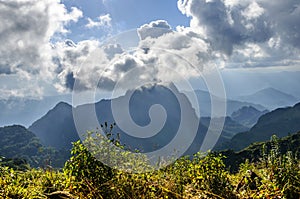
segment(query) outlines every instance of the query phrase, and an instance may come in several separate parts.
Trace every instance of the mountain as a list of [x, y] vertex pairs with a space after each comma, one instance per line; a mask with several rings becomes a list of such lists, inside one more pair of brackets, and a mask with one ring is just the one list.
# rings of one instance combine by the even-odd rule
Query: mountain
[[229, 142], [220, 146], [214, 147], [217, 149], [232, 149], [237, 151], [242, 149], [250, 145], [251, 143], [265, 141], [269, 139], [273, 135], [280, 137], [286, 136], [291, 133], [298, 132], [300, 129], [300, 102], [292, 107], [280, 108], [270, 112], [260, 117], [258, 121], [249, 131], [236, 134]]
[[59, 101], [64, 101], [68, 102], [72, 100], [70, 95], [62, 95], [58, 96], [48, 96], [41, 99], [26, 99], [22, 98], [12, 97], [8, 99], [0, 99], [0, 126], [19, 124], [27, 127], [39, 118], [49, 111], [50, 108], [56, 105]]
[[[241, 124], [250, 128], [258, 121], [259, 117], [267, 113], [268, 112], [267, 110], [261, 111], [260, 111], [255, 108], [251, 106], [245, 106], [236, 111], [231, 114], [231, 118], [235, 121]], [[242, 132], [241, 130], [240, 132]]]
[[[217, 143], [217, 145], [219, 145], [225, 142], [228, 142], [232, 137], [238, 133], [246, 131], [247, 131], [251, 128], [246, 127], [235, 121], [230, 117], [226, 116], [225, 119], [224, 126], [220, 137]], [[207, 117], [203, 117], [200, 121], [207, 129], [209, 126], [209, 124], [211, 120], [211, 118]]]
[[0, 127], [0, 154], [8, 158], [24, 157], [33, 156], [37, 155], [39, 148], [42, 147], [42, 146], [38, 138], [32, 132], [28, 131], [25, 127], [17, 125], [12, 126]]
[[39, 137], [39, 138], [44, 145], [53, 147], [57, 149], [69, 149], [72, 147], [71, 143], [80, 139], [77, 133], [73, 119], [72, 110], [72, 106], [64, 102], [59, 102], [54, 108], [47, 112], [48, 113], [32, 124], [29, 128], [29, 130]]
[[245, 101], [245, 102], [261, 104], [271, 110], [281, 107], [289, 106], [294, 105], [298, 101], [296, 97], [273, 88], [266, 88], [252, 94], [243, 96], [239, 96], [237, 99], [241, 101]]
[[[63, 147], [68, 148], [71, 142], [83, 137], [87, 131], [97, 131], [101, 124], [107, 123], [110, 124], [117, 122], [113, 130], [115, 134], [119, 133], [121, 143], [132, 149], [138, 149], [145, 152], [160, 148], [170, 143], [179, 130], [183, 125], [184, 136], [180, 138], [176, 147], [180, 146], [183, 143], [189, 142], [190, 147], [187, 151], [188, 155], [198, 151], [208, 130], [210, 118], [201, 119], [200, 122], [192, 106], [186, 96], [175, 89], [170, 90], [169, 88], [159, 85], [144, 87], [133, 91], [129, 91], [123, 96], [110, 100], [102, 100], [94, 104], [85, 104], [73, 108], [73, 113], [76, 119], [74, 124], [72, 112], [72, 106], [65, 103], [60, 103], [40, 119], [35, 122], [29, 129], [37, 135], [46, 146], [51, 146], [58, 149]], [[225, 118], [225, 127], [219, 139], [228, 141], [237, 132], [249, 130], [248, 128], [241, 125], [229, 118]], [[199, 127], [195, 129], [197, 135], [193, 141], [191, 133], [195, 125]], [[218, 126], [218, 121], [223, 122], [215, 118], [213, 124]], [[130, 135], [125, 132], [135, 132], [136, 136]], [[165, 109], [160, 111], [159, 104]], [[112, 109], [112, 105], [115, 105], [116, 109]], [[76, 122], [78, 129], [74, 128]], [[117, 112], [113, 117], [113, 111]], [[158, 133], [152, 135], [153, 131]], [[164, 115], [167, 117], [164, 122]], [[137, 124], [142, 127], [136, 127]]]
[[[152, 151], [155, 149], [159, 149], [170, 143], [180, 129], [184, 134], [178, 142], [193, 142], [192, 146], [187, 150], [199, 150], [205, 134], [207, 130], [199, 121], [189, 101], [184, 94], [180, 93], [175, 87], [171, 89], [160, 85], [152, 85], [143, 87], [133, 91], [129, 91], [123, 96], [110, 100], [102, 100], [94, 104], [86, 104], [75, 107], [73, 111], [78, 129], [77, 131], [81, 138], [88, 131], [96, 131], [100, 126], [106, 122], [109, 124], [116, 123], [113, 131], [115, 136], [119, 133], [121, 143], [132, 149], [138, 149], [144, 152]], [[64, 127], [74, 126], [73, 120], [58, 124], [57, 129], [67, 129]], [[192, 138], [191, 132], [195, 129], [197, 135], [194, 141]], [[55, 117], [59, 117], [60, 110], [52, 111], [57, 113]], [[135, 135], [131, 135], [126, 132], [136, 133]], [[112, 109], [112, 105], [115, 105], [116, 109]], [[69, 118], [73, 114], [68, 112]], [[49, 117], [47, 122], [52, 122]], [[95, 115], [91, 114], [95, 109]], [[113, 111], [117, 112], [113, 117]], [[59, 106], [54, 109], [60, 109]], [[178, 144], [173, 147], [179, 147]], [[182, 129], [183, 125], [186, 129]], [[199, 128], [197, 129], [198, 124]]]
[[[41, 99], [27, 99], [15, 97], [12, 97], [8, 99], [0, 99], [0, 126], [19, 124], [28, 127], [35, 121], [44, 115], [53, 107], [60, 102], [71, 102], [71, 95], [60, 95], [58, 96], [46, 96]], [[197, 90], [195, 92], [199, 101], [201, 114], [201, 117], [206, 117], [210, 116], [210, 97], [209, 93], [205, 91]], [[259, 105], [245, 102], [241, 102], [234, 100], [228, 100], [227, 103], [228, 115], [237, 110], [243, 106], [252, 106], [260, 110], [264, 110], [265, 108]], [[222, 101], [220, 97], [217, 102]], [[108, 94], [102, 94], [105, 96]], [[102, 98], [104, 97], [98, 96]]]
[[[121, 119], [114, 128], [114, 132], [121, 134], [121, 142], [134, 149], [143, 147], [142, 151], [148, 151], [166, 144], [173, 138], [179, 127], [181, 116], [181, 112], [180, 105], [176, 97], [180, 98], [184, 109], [191, 114], [186, 116], [185, 120], [187, 124], [198, 121], [193, 109], [183, 94], [177, 93], [178, 96], [175, 96], [172, 91], [162, 86], [144, 87], [133, 92], [127, 92], [125, 95], [112, 100], [102, 100], [94, 104], [86, 104], [75, 107], [73, 110], [79, 119], [75, 120], [80, 129], [76, 129], [73, 117], [72, 106], [66, 103], [59, 103], [45, 115], [30, 126], [29, 130], [36, 134], [46, 146], [54, 147], [58, 149], [63, 148], [71, 148], [71, 143], [80, 139], [78, 135], [84, 136], [88, 130], [95, 131], [100, 128], [100, 124], [106, 123], [111, 124], [115, 122], [115, 118], [113, 116], [111, 107], [112, 103], [119, 103], [131, 96], [129, 104], [117, 106], [117, 109], [124, 110], [129, 107], [129, 115], [122, 111], [117, 114]], [[150, 130], [155, 130], [155, 126], [161, 126], [162, 118], [163, 115], [161, 111], [152, 112], [154, 115], [149, 116], [150, 106], [159, 104], [166, 110], [167, 118], [162, 129], [155, 135], [148, 139], [138, 138], [129, 135], [122, 131], [119, 125], [126, 126], [132, 126], [132, 122], [143, 127], [147, 126], [152, 121]], [[95, 115], [90, 114], [95, 110]], [[147, 132], [139, 132], [147, 135]], [[131, 117], [133, 121], [127, 119]]]
[[[221, 103], [225, 100], [215, 95], [210, 95], [210, 93], [206, 91], [200, 90], [196, 90], [194, 91], [197, 98], [200, 109], [200, 116], [203, 117], [211, 117], [211, 98], [213, 98], [216, 102], [216, 104]], [[266, 109], [266, 108], [258, 103], [245, 102], [236, 100], [228, 99], [226, 99], [226, 108], [227, 110], [226, 115], [229, 116], [234, 112], [241, 108], [245, 106], [251, 106], [256, 108], [257, 109], [262, 111]], [[187, 96], [191, 96], [192, 94], [192, 92], [187, 92], [185, 93]]]

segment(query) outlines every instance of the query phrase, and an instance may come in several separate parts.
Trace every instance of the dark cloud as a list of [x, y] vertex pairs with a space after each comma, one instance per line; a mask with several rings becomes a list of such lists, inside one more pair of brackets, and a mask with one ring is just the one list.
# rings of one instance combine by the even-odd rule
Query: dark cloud
[[266, 12], [269, 17], [269, 19], [272, 23], [274, 31], [283, 41], [283, 43], [287, 43], [297, 48], [300, 48], [300, 36], [299, 32], [300, 28], [300, 1], [296, 0], [276, 1], [271, 1], [273, 2], [267, 1], [266, 0], [261, 2], [262, 5], [266, 8]]
[[9, 75], [13, 73], [11, 70], [12, 69], [8, 66], [4, 66], [6, 65], [2, 66], [0, 64], [0, 74], [4, 74]]
[[127, 72], [131, 69], [137, 66], [137, 65], [136, 61], [132, 58], [130, 57], [129, 57], [125, 58], [126, 59], [120, 61], [120, 62], [114, 64], [114, 67], [117, 73], [117, 71], [123, 72]]
[[260, 9], [260, 5], [248, 3], [243, 5], [239, 4], [232, 7], [226, 6], [224, 1], [220, 0], [209, 1], [201, 0], [193, 0], [188, 4], [188, 8], [187, 14], [193, 17], [194, 25], [203, 28], [205, 31], [206, 37], [211, 43], [212, 47], [216, 50], [220, 50], [224, 52], [228, 55], [231, 55], [233, 51], [234, 45], [240, 45], [246, 42], [265, 42], [272, 36], [271, 25], [267, 18], [267, 17], [262, 8], [261, 13], [250, 13], [253, 12], [259, 12], [260, 10], [250, 10], [251, 6], [257, 6], [257, 9]]
[[[178, 7], [183, 13], [192, 18], [190, 27], [195, 33], [200, 34], [202, 38], [209, 42], [214, 51], [219, 51], [228, 56], [224, 66], [234, 67], [243, 65], [248, 67], [257, 66], [265, 67], [266, 66], [285, 66], [286, 60], [299, 60], [300, 44], [300, 36], [299, 32], [300, 28], [300, 2], [296, 0], [278, 1], [257, 0], [253, 1], [248, 0], [242, 1], [220, 0], [178, 0]], [[290, 64], [296, 63], [291, 61]]]

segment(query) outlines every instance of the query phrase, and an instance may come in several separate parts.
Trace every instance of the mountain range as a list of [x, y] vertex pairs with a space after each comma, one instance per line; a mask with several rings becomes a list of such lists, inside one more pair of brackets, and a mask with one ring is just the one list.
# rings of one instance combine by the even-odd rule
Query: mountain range
[[215, 147], [215, 149], [221, 150], [226, 149], [232, 149], [236, 151], [240, 150], [246, 147], [255, 142], [259, 142], [268, 140], [273, 134], [279, 137], [283, 137], [296, 132], [300, 131], [300, 103], [299, 103], [291, 107], [279, 108], [263, 115], [259, 119], [257, 123], [248, 131], [239, 133], [232, 137], [230, 141], [221, 145]]
[[298, 102], [297, 98], [291, 95], [270, 87], [258, 91], [254, 93], [249, 95], [245, 95], [237, 97], [236, 99], [243, 102], [254, 103], [260, 104], [270, 110], [277, 109], [275, 108], [289, 106], [293, 105]]
[[[228, 99], [224, 99], [222, 98], [209, 93], [208, 91], [200, 90], [195, 90], [194, 92], [197, 98], [200, 109], [200, 117], [211, 117], [211, 103], [213, 98], [216, 102], [216, 104], [221, 103], [226, 100], [226, 110], [227, 109], [225, 114], [229, 117], [232, 113], [245, 106], [251, 106], [261, 111], [265, 110], [266, 108], [258, 103], [252, 102], [245, 102], [236, 100]], [[188, 96], [192, 95], [192, 92], [186, 92], [185, 94]]]
[[250, 128], [257, 123], [258, 119], [263, 115], [269, 112], [267, 111], [269, 110], [260, 111], [255, 108], [251, 106], [245, 106], [236, 111], [231, 114], [231, 118], [235, 121], [245, 126]]
[[[233, 105], [236, 109], [232, 108], [231, 115], [221, 118], [204, 117], [200, 112], [201, 118], [199, 118], [194, 109], [187, 96], [177, 90], [172, 89], [159, 85], [150, 85], [133, 91], [129, 91], [123, 96], [110, 100], [102, 100], [94, 104], [85, 104], [74, 107], [65, 102], [61, 102], [57, 104], [42, 117], [34, 122], [28, 129], [20, 126], [5, 127], [3, 132], [0, 131], [3, 141], [10, 146], [17, 146], [28, 154], [26, 149], [29, 148], [34, 154], [28, 153], [36, 157], [40, 157], [39, 150], [46, 151], [50, 154], [58, 153], [58, 151], [68, 151], [72, 147], [71, 143], [83, 138], [87, 131], [98, 131], [101, 124], [107, 123], [110, 124], [116, 123], [113, 130], [114, 136], [119, 134], [121, 143], [125, 145], [130, 149], [138, 149], [145, 152], [160, 148], [171, 142], [180, 128], [180, 124], [184, 122], [184, 135], [178, 143], [183, 143], [191, 138], [192, 140], [185, 154], [193, 154], [199, 150], [210, 126], [212, 122], [219, 121], [224, 121], [224, 127], [214, 149], [219, 150], [230, 149], [238, 151], [248, 146], [252, 143], [268, 140], [273, 134], [282, 137], [300, 130], [299, 122], [300, 120], [300, 103], [294, 106], [281, 108], [269, 112], [262, 106], [251, 103], [245, 103], [232, 100], [226, 103]], [[210, 98], [209, 93], [204, 91], [197, 91], [196, 95], [200, 103], [204, 108], [200, 107], [201, 111], [210, 111], [203, 103], [210, 104]], [[15, 154], [10, 154], [10, 148], [3, 147], [0, 151], [0, 156], [1, 154], [14, 158]], [[125, 127], [130, 127], [129, 131], [136, 131], [138, 137], [127, 134]], [[191, 132], [195, 126], [197, 126], [195, 138], [193, 139]], [[147, 131], [148, 126], [153, 131], [159, 132], [153, 135]], [[26, 141], [19, 140], [17, 136], [23, 136]], [[209, 133], [213, 134], [218, 133], [212, 128]], [[20, 152], [22, 158], [22, 151], [15, 150], [16, 154]], [[112, 109], [112, 104], [115, 104], [116, 109]], [[15, 144], [9, 139], [16, 140]], [[74, 123], [74, 116], [78, 118]], [[132, 124], [141, 126], [138, 128]], [[95, 115], [91, 114], [94, 109]], [[114, 111], [118, 113], [113, 116]], [[165, 109], [161, 109], [160, 105]], [[114, 118], [117, 114], [118, 118]], [[218, 126], [218, 122], [214, 125]], [[28, 147], [25, 143], [29, 143]], [[36, 161], [32, 159], [31, 162]]]
[[[28, 99], [13, 97], [6, 99], [0, 99], [0, 126], [19, 124], [28, 127], [35, 121], [40, 118], [44, 115], [59, 102], [64, 102], [71, 103], [73, 97], [69, 94], [70, 95], [48, 96], [44, 97], [41, 99]], [[268, 110], [272, 110], [279, 107], [283, 107], [293, 105], [299, 100], [295, 97], [273, 88], [267, 88], [258, 91], [252, 94], [235, 97], [231, 95], [232, 99], [227, 99], [227, 111], [226, 115], [230, 117], [232, 113], [245, 106], [250, 106], [260, 111]], [[211, 97], [215, 98], [217, 103], [225, 100], [212, 94], [211, 96], [209, 92], [202, 90], [194, 90], [200, 106], [200, 114], [196, 112], [197, 115], [201, 117], [211, 117]], [[189, 97], [192, 93], [188, 91], [183, 93]], [[106, 92], [103, 96], [107, 97], [109, 96]], [[98, 95], [98, 99], [102, 99], [104, 98]]]
[[[175, 90], [177, 96], [170, 90], [163, 86], [156, 85], [151, 87], [144, 87], [131, 93], [126, 93], [126, 95], [112, 100], [102, 100], [94, 104], [86, 104], [74, 107], [66, 103], [59, 103], [45, 115], [30, 126], [29, 130], [35, 133], [41, 140], [43, 144], [59, 149], [72, 147], [70, 143], [83, 137], [87, 130], [95, 131], [100, 128], [99, 124], [104, 124], [106, 121], [108, 124], [117, 123], [113, 131], [120, 134], [121, 143], [125, 144], [131, 148], [146, 151], [150, 151], [154, 148], [159, 148], [169, 143], [176, 134], [182, 119], [181, 114], [184, 109], [187, 113], [183, 119], [187, 122], [185, 126], [186, 136], [190, 136], [188, 131], [192, 131], [192, 125], [198, 124], [197, 133], [195, 139], [188, 150], [188, 154], [198, 151], [207, 132], [211, 119], [210, 117], [202, 117], [200, 121], [186, 96]], [[144, 128], [148, 125], [152, 125], [151, 129], [159, 126], [163, 126], [157, 134], [146, 139], [142, 138], [137, 138], [124, 132], [120, 126], [124, 127], [132, 126], [132, 122]], [[224, 118], [225, 124], [218, 143], [227, 141], [237, 133], [250, 129], [234, 121], [229, 117]], [[117, 113], [120, 120], [116, 122], [113, 116], [111, 107], [112, 103], [119, 103], [125, 100], [131, 95], [129, 102], [129, 114], [123, 111]], [[164, 107], [167, 118], [164, 124], [160, 124], [161, 120], [156, 118], [161, 118], [162, 112], [158, 111], [153, 111], [151, 117], [149, 115], [151, 112], [151, 106], [158, 104]], [[77, 129], [73, 119], [72, 111], [77, 114], [79, 124], [79, 129]], [[92, 110], [95, 110], [97, 121], [93, 120]], [[176, 97], [180, 98], [180, 103]], [[144, 131], [139, 133], [148, 133]], [[132, 118], [131, 122], [128, 118]]]

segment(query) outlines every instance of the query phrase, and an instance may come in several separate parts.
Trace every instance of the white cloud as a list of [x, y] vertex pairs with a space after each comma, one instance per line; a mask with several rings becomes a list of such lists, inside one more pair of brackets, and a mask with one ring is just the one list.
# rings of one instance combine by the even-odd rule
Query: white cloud
[[[190, 27], [178, 27], [174, 31], [167, 21], [161, 20], [154, 21], [143, 25], [137, 30], [140, 41], [135, 52], [125, 52], [120, 44], [114, 43], [100, 47], [99, 41], [89, 40], [74, 42], [70, 40], [53, 42], [53, 38], [68, 33], [67, 24], [76, 23], [83, 15], [79, 9], [74, 7], [69, 11], [57, 0], [46, 0], [42, 1], [30, 0], [18, 0], [8, 1], [0, 0], [0, 58], [0, 74], [15, 74], [30, 81], [36, 81], [26, 88], [7, 89], [3, 85], [0, 89], [8, 95], [20, 96], [25, 95], [41, 95], [45, 91], [39, 82], [43, 81], [53, 83], [57, 90], [62, 92], [73, 88], [74, 80], [78, 80], [80, 89], [92, 89], [96, 84], [103, 89], [112, 89], [116, 82], [124, 76], [130, 69], [138, 69], [139, 73], [135, 81], [141, 81], [146, 79], [160, 81], [171, 81], [177, 78], [170, 74], [170, 69], [178, 72], [184, 77], [191, 77], [199, 75], [198, 71], [209, 70], [211, 62], [220, 58], [224, 58], [223, 67], [250, 67], [288, 65], [297, 62], [300, 58], [300, 19], [300, 2], [290, 0], [271, 3], [265, 0], [250, 1], [224, 0], [178, 0], [178, 7], [184, 15], [191, 17]], [[100, 16], [95, 20], [88, 18], [87, 28], [112, 27], [110, 14]], [[39, 87], [39, 92], [30, 92], [34, 86]], [[124, 85], [125, 88], [131, 85]]]
[[67, 41], [56, 43], [54, 47], [56, 52], [55, 57], [57, 61], [58, 69], [57, 67], [58, 80], [55, 85], [59, 92], [64, 92], [70, 88], [72, 91], [76, 78], [76, 89], [83, 90], [88, 90], [93, 89], [98, 86], [105, 90], [109, 90], [112, 89], [115, 83], [129, 68], [134, 66], [134, 60], [130, 60], [124, 59], [125, 60], [119, 58], [124, 52], [120, 45], [116, 44], [108, 44], [101, 47], [99, 41], [93, 40], [87, 40], [79, 42], [76, 44], [68, 39]]
[[[51, 82], [55, 76], [54, 70], [56, 69], [56, 65], [52, 61], [52, 45], [50, 42], [56, 35], [68, 33], [68, 31], [65, 27], [71, 22], [77, 22], [80, 17], [82, 17], [82, 12], [74, 6], [69, 13], [64, 5], [58, 0], [45, 0], [41, 1], [31, 0], [16, 0], [8, 1], [0, 0], [0, 44], [0, 74], [16, 74], [20, 77], [25, 77], [29, 80], [38, 78], [42, 81], [46, 81]], [[33, 95], [35, 92], [28, 92], [25, 87], [24, 89], [17, 89], [7, 90], [8, 92], [15, 91], [12, 95], [19, 90], [23, 94]], [[44, 90], [36, 85], [37, 86], [36, 90], [42, 90], [37, 94], [39, 94]], [[4, 88], [3, 84], [0, 88]]]
[[[199, 0], [178, 0], [178, 7], [182, 13], [192, 18], [190, 25], [191, 30], [199, 34], [209, 42], [214, 51], [219, 51], [225, 55], [226, 61], [225, 65], [232, 66], [248, 67], [257, 66], [271, 66], [282, 65], [286, 59], [298, 61], [300, 58], [299, 54], [300, 50], [300, 36], [299, 32], [300, 28], [300, 2], [292, 0], [271, 2], [266, 0], [259, 0], [253, 1], [247, 0], [243, 1], [229, 0], [215, 0], [211, 1]], [[250, 64], [242, 64], [244, 63], [252, 63]]]
[[[164, 34], [158, 37], [148, 37], [140, 41], [138, 48], [134, 51], [127, 52], [123, 50], [120, 44], [111, 44], [100, 47], [98, 42], [85, 41], [75, 44], [71, 41], [67, 41], [56, 45], [57, 58], [60, 60], [59, 80], [55, 87], [61, 91], [73, 88], [74, 83], [76, 78], [76, 89], [83, 90], [93, 89], [97, 87], [103, 90], [112, 90], [117, 82], [125, 76], [130, 70], [135, 70], [135, 75], [128, 81], [122, 84], [123, 89], [135, 88], [137, 82], [144, 81], [168, 82], [178, 80], [178, 75], [187, 78], [198, 75], [210, 58], [207, 45], [203, 40], [195, 38], [192, 39], [186, 35], [188, 33], [172, 31]], [[154, 35], [158, 35], [155, 30], [161, 33], [161, 28], [153, 28], [150, 32]], [[178, 73], [176, 76], [175, 71]], [[194, 69], [191, 64], [195, 67]]]
[[245, 18], [249, 20], [254, 19], [259, 17], [264, 14], [264, 9], [254, 1], [254, 2], [251, 3], [246, 9], [241, 12], [242, 16], [246, 17]]
[[76, 8], [72, 8], [71, 12], [67, 11], [64, 5], [59, 3], [59, 1], [48, 0], [44, 1], [26, 0], [15, 0], [13, 1], [0, 1], [0, 41], [2, 44], [0, 47], [0, 73], [16, 73], [20, 71], [25, 71], [31, 73], [38, 73], [42, 72], [45, 77], [50, 70], [51, 72], [51, 51], [50, 40], [55, 34], [64, 33], [68, 31], [63, 27], [71, 21], [75, 22], [82, 16], [82, 12]]
[[162, 36], [162, 35], [167, 33], [172, 32], [171, 26], [166, 22], [168, 21], [162, 20], [156, 20], [158, 21], [154, 21], [148, 24], [145, 24], [143, 25], [137, 30], [140, 38], [142, 40], [146, 39], [147, 37], [156, 38]]
[[97, 18], [97, 21], [93, 21], [91, 18], [87, 18], [88, 22], [89, 23], [85, 26], [88, 28], [103, 27], [111, 27], [111, 23], [112, 19], [111, 20], [110, 14], [105, 14], [107, 15], [102, 15]]

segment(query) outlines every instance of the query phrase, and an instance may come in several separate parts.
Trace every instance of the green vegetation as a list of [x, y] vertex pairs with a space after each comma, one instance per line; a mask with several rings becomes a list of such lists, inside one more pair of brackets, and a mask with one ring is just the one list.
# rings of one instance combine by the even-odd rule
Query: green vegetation
[[[90, 133], [87, 138], [84, 146], [81, 142], [73, 142], [72, 156], [66, 163], [63, 170], [59, 171], [51, 169], [31, 169], [24, 171], [19, 171], [5, 166], [1, 166], [0, 179], [0, 198], [239, 198], [300, 198], [300, 160], [296, 158], [295, 154], [288, 150], [284, 153], [281, 153], [281, 145], [282, 141], [273, 136], [270, 142], [261, 145], [260, 151], [261, 155], [257, 162], [252, 162], [246, 159], [240, 166], [236, 173], [230, 173], [224, 163], [227, 158], [222, 155], [214, 153], [202, 154], [195, 154], [193, 158], [183, 157], [172, 164], [162, 169], [156, 171], [144, 173], [130, 173], [111, 168], [98, 161], [85, 147], [86, 143], [93, 147], [92, 141], [101, 135], [94, 136]], [[117, 139], [112, 137], [109, 127], [109, 131], [106, 135], [111, 139], [107, 143], [119, 144]], [[101, 148], [101, 152], [109, 152], [109, 145], [105, 145]], [[114, 153], [109, 153], [111, 159], [115, 161], [119, 158], [114, 159]]]
[[[224, 161], [225, 164], [227, 168], [229, 168], [231, 172], [237, 172], [240, 164], [244, 163], [247, 159], [251, 162], [257, 162], [263, 159], [265, 153], [271, 153], [272, 147], [274, 144], [274, 140], [269, 140], [271, 141], [253, 143], [248, 147], [238, 152], [233, 152], [235, 151], [231, 150], [220, 151], [221, 154], [227, 157]], [[300, 159], [300, 132], [294, 134], [280, 139], [276, 138], [277, 145], [279, 146], [280, 152], [281, 154], [285, 154], [292, 150], [293, 154], [294, 152], [295, 158]]]
[[50, 164], [52, 167], [59, 168], [63, 167], [64, 163], [70, 156], [70, 152], [64, 149], [59, 150], [48, 147], [43, 146], [37, 136], [35, 135], [24, 127], [19, 125], [12, 125], [14, 126], [0, 127], [0, 165], [4, 166], [8, 166], [15, 169], [27, 169], [29, 166], [34, 167], [44, 167]]

